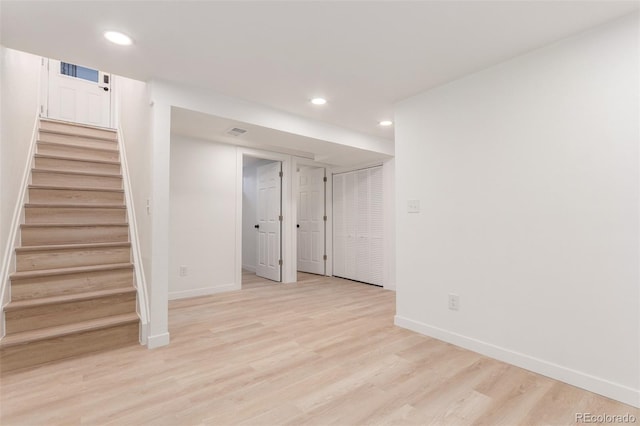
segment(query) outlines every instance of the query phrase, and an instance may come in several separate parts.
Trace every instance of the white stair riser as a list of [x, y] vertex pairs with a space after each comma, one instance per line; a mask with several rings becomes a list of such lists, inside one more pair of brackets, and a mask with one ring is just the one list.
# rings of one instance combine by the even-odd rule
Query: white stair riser
[[117, 136], [114, 131], [92, 128], [57, 122], [40, 121], [40, 129], [47, 131], [64, 133], [65, 134], [85, 137], [104, 138], [102, 139], [116, 140]]
[[51, 224], [60, 223], [85, 224], [98, 223], [126, 223], [126, 209], [94, 208], [72, 207], [27, 207], [25, 210], [25, 223], [32, 224], [43, 224], [47, 223]]
[[0, 353], [0, 361], [3, 371], [9, 371], [41, 364], [66, 358], [119, 347], [134, 344], [138, 341], [139, 329], [138, 323], [128, 323], [122, 325], [61, 336], [24, 345], [19, 345], [2, 349]]
[[129, 242], [128, 228], [125, 224], [120, 226], [75, 226], [71, 227], [65, 226], [35, 227], [37, 228], [23, 227], [21, 230], [21, 240], [22, 246], [32, 246], [58, 244], [78, 244], [112, 242]]
[[83, 266], [99, 265], [130, 262], [130, 247], [87, 248], [56, 249], [52, 250], [44, 250], [20, 252], [16, 252], [16, 272], [28, 271]]
[[97, 204], [120, 205], [124, 205], [124, 193], [119, 191], [115, 192], [107, 191], [99, 191], [67, 189], [55, 189], [29, 188], [29, 202], [36, 204], [44, 204], [48, 203], [61, 204], [71, 204], [86, 205]]
[[37, 143], [37, 153], [44, 155], [59, 156], [68, 158], [79, 159], [92, 160], [115, 161], [119, 161], [119, 153], [116, 151], [112, 151], [94, 150], [83, 147], [78, 147], [70, 145], [54, 145], [43, 143]]
[[106, 149], [117, 149], [118, 147], [116, 140], [108, 141], [110, 140], [95, 139], [77, 136], [73, 137], [66, 135], [44, 132], [40, 132], [39, 135], [38, 140], [42, 142], [59, 143], [70, 145], [93, 148]]
[[79, 293], [128, 287], [133, 286], [134, 280], [134, 273], [133, 269], [117, 269], [102, 271], [97, 271], [58, 275], [51, 275], [44, 277], [29, 278], [17, 280], [12, 280], [11, 295], [13, 301], [32, 299], [47, 297], [60, 296]]
[[123, 182], [121, 177], [117, 176], [102, 176], [82, 175], [57, 172], [32, 171], [32, 185], [67, 186], [81, 188], [94, 188], [119, 189], [123, 189]]
[[47, 169], [59, 171], [93, 172], [96, 173], [112, 174], [115, 176], [120, 176], [120, 164], [103, 163], [99, 163], [84, 161], [77, 161], [54, 158], [49, 158], [35, 157], [35, 168], [42, 169]]

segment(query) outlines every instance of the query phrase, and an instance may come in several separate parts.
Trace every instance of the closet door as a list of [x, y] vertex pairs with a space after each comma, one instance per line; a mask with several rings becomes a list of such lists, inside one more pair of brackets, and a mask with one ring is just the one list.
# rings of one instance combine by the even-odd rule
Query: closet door
[[333, 175], [333, 195], [334, 275], [341, 277], [378, 285], [382, 285], [383, 251], [383, 220], [382, 167], [376, 167]]
[[333, 255], [333, 275], [341, 277], [346, 277], [346, 222], [345, 213], [346, 209], [345, 204], [345, 174], [337, 174], [333, 176]]
[[369, 282], [378, 285], [383, 285], [383, 272], [384, 256], [383, 237], [384, 233], [383, 224], [383, 176], [382, 167], [369, 169], [369, 192], [370, 196], [369, 201], [369, 208], [370, 218], [369, 227], [370, 249], [370, 257]]

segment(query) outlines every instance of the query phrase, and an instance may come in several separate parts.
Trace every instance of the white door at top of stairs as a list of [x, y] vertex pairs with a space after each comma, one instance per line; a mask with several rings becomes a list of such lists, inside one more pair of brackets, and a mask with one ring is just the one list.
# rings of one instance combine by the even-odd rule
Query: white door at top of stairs
[[95, 69], [52, 59], [42, 61], [46, 71], [47, 84], [46, 99], [43, 103], [42, 115], [48, 118], [101, 127], [112, 127], [111, 118], [111, 104], [112, 100], [111, 75]]
[[282, 223], [281, 208], [282, 178], [282, 162], [273, 162], [257, 168], [257, 223], [255, 227], [257, 231], [257, 256], [256, 275], [275, 281], [281, 281], [281, 227]]

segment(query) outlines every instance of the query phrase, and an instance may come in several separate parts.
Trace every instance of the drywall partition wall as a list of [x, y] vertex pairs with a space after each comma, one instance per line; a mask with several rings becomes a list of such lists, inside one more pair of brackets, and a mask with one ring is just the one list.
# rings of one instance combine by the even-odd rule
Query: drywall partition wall
[[[512, 363], [633, 405], [639, 405], [640, 374], [639, 237], [639, 117], [638, 15], [634, 15], [562, 41], [401, 102], [396, 109], [397, 281], [397, 324]], [[448, 310], [448, 294], [459, 295], [459, 311]], [[419, 201], [418, 213], [408, 213], [410, 200]]]
[[149, 103], [149, 96], [148, 85], [143, 82], [114, 75], [114, 91], [116, 95], [117, 114], [120, 128], [123, 136], [123, 144], [129, 168], [128, 172], [132, 192], [138, 236], [145, 278], [151, 276], [151, 213], [150, 202], [152, 189], [151, 184], [152, 165], [151, 160], [152, 147], [151, 140], [151, 107]]
[[41, 69], [41, 58], [21, 51], [1, 47], [1, 62], [0, 66], [2, 75], [1, 98], [1, 136], [0, 153], [1, 190], [0, 219], [0, 242], [4, 255], [16, 204], [20, 195], [20, 182], [28, 162], [28, 156], [39, 105], [39, 85]]
[[169, 258], [170, 198], [170, 189], [171, 105], [155, 93], [154, 84], [150, 82], [151, 103], [152, 109], [151, 130], [152, 140], [151, 159], [152, 168], [150, 209], [151, 215], [151, 246], [152, 262], [150, 266], [151, 276], [146, 277], [149, 287], [149, 334], [147, 346], [151, 349], [169, 344], [170, 336], [168, 329]]
[[171, 141], [170, 247], [169, 272], [169, 298], [174, 299], [198, 296], [240, 288], [235, 284], [236, 264], [235, 260], [236, 234], [236, 197], [243, 195], [236, 192], [236, 147], [173, 135]]
[[8, 288], [4, 279], [11, 267], [9, 262], [17, 225], [22, 209], [18, 204], [22, 196], [21, 184], [30, 163], [30, 151], [40, 103], [39, 95], [40, 87], [41, 58], [27, 53], [0, 46], [0, 183], [0, 253], [0, 288], [4, 294], [0, 294], [0, 304], [8, 302]]
[[396, 239], [395, 228], [396, 224], [395, 219], [395, 159], [391, 159], [383, 162], [383, 186], [384, 202], [383, 207], [384, 229], [384, 236], [383, 269], [384, 273], [383, 284], [385, 289], [390, 290], [395, 290], [396, 286], [396, 258], [395, 243]]

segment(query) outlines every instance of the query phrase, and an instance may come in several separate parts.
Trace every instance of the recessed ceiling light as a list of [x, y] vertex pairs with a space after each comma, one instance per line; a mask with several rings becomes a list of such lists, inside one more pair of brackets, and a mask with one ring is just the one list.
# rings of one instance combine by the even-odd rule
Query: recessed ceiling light
[[317, 97], [312, 99], [311, 98], [311, 103], [315, 105], [323, 105], [327, 103], [327, 100], [323, 98], [319, 97]]
[[380, 121], [379, 124], [381, 126], [386, 126], [384, 127], [390, 126], [394, 123], [393, 122], [389, 120], [382, 120], [384, 121]]
[[131, 45], [132, 43], [132, 39], [128, 36], [122, 33], [114, 31], [107, 31], [103, 34], [105, 38], [113, 43], [120, 45]]

